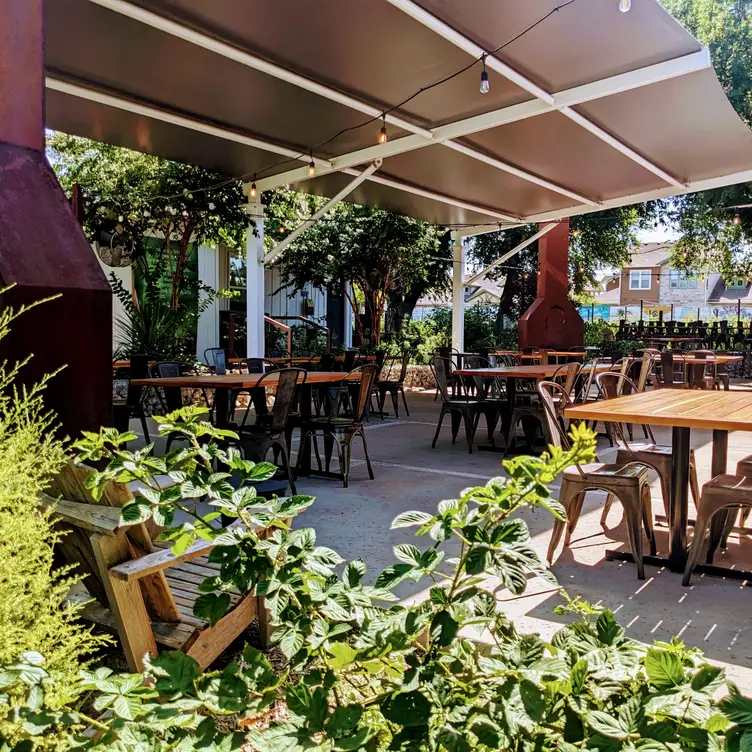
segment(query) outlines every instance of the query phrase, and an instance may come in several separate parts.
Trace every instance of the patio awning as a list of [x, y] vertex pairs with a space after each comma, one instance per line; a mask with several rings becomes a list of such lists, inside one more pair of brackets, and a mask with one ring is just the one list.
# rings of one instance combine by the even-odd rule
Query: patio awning
[[[707, 51], [653, 0], [633, 0], [631, 12], [620, 13], [615, 0], [400, 0], [140, 0], [46, 0], [47, 125], [51, 128], [200, 165], [257, 183], [259, 190], [284, 185], [331, 197], [378, 157], [384, 163], [347, 198], [446, 225], [489, 225], [543, 221], [752, 179], [752, 133], [737, 117], [717, 81]], [[388, 142], [379, 145], [380, 113], [424, 87], [473, 63], [460, 75], [421, 94], [387, 116]], [[506, 44], [486, 59], [491, 91], [480, 94], [480, 56]], [[315, 178], [307, 175], [310, 150], [317, 166]], [[563, 6], [516, 40], [511, 41], [558, 6]]]

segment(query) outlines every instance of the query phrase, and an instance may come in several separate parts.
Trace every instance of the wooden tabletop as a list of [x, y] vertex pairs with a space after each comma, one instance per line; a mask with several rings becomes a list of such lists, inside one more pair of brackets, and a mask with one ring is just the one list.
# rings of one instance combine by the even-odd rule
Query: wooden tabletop
[[675, 427], [711, 429], [730, 431], [739, 430], [752, 431], [752, 391], [727, 391], [693, 390], [663, 388], [641, 393], [579, 405], [564, 410], [567, 418], [670, 426]]
[[[501, 355], [505, 354], [514, 355], [522, 359], [539, 359], [545, 354], [541, 352], [528, 353], [524, 353], [520, 351], [502, 350], [492, 350], [491, 354]], [[550, 357], [583, 357], [587, 354], [584, 350], [570, 351], [557, 351], [551, 350], [544, 353]]]
[[[278, 380], [279, 376], [278, 372], [272, 371], [266, 374], [229, 374], [223, 375], [201, 374], [168, 378], [149, 378], [132, 380], [131, 384], [137, 386], [146, 386], [227, 389], [248, 389], [256, 387], [261, 378], [265, 377], [265, 384], [272, 385]], [[306, 383], [328, 383], [342, 381], [348, 374], [341, 372], [309, 372], [306, 379]], [[360, 373], [350, 375], [351, 379], [355, 380], [360, 378]]]
[[[294, 356], [292, 357], [272, 357], [264, 358], [266, 361], [278, 364], [293, 363], [309, 363], [307, 362], [317, 363], [321, 361], [321, 356]], [[359, 363], [365, 360], [371, 362], [376, 360], [376, 355], [369, 355], [365, 356], [361, 355], [356, 358]], [[390, 361], [401, 360], [402, 355], [389, 355], [385, 357], [385, 361]], [[242, 358], [229, 358], [227, 362], [231, 364], [241, 363], [246, 359]], [[344, 362], [344, 355], [339, 355], [332, 358], [336, 362]]]
[[[454, 369], [453, 374], [464, 376], [479, 376], [489, 378], [499, 377], [502, 378], [548, 378], [552, 376], [560, 369], [565, 369], [567, 364], [550, 364], [511, 366], [503, 366], [491, 368], [469, 369]], [[612, 367], [608, 364], [597, 365], [597, 371], [607, 371]]]
[[743, 360], [744, 356], [742, 355], [736, 355], [718, 354], [704, 358], [699, 358], [690, 352], [686, 353], [673, 353], [673, 360], [678, 361], [697, 363], [707, 362], [709, 364], [721, 364]]

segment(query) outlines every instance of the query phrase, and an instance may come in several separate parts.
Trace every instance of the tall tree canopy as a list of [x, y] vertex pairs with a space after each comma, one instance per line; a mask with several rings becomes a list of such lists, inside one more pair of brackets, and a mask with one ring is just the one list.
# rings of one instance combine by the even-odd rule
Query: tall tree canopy
[[[447, 240], [440, 229], [428, 223], [384, 211], [341, 202], [286, 249], [277, 262], [284, 283], [295, 290], [301, 290], [312, 284], [322, 288], [345, 289], [359, 332], [370, 328], [372, 344], [379, 344], [381, 337], [381, 320], [389, 303], [388, 328], [398, 332], [405, 317], [409, 316], [418, 298], [430, 289], [447, 288], [449, 281], [450, 254]], [[314, 210], [316, 201], [308, 197], [291, 197], [285, 192], [276, 192], [267, 199], [269, 236], [281, 238], [305, 218], [305, 213]], [[353, 283], [353, 293], [346, 289], [345, 282]], [[289, 226], [291, 218], [296, 224]]]
[[[677, 266], [702, 272], [721, 271], [727, 279], [739, 276], [752, 276], [752, 247], [747, 240], [752, 234], [752, 208], [738, 205], [752, 204], [752, 184], [741, 184], [681, 197], [664, 202], [665, 216], [683, 235], [675, 247], [674, 262]], [[735, 110], [748, 125], [752, 126], [752, 2], [748, 0], [662, 0], [664, 6], [702, 43], [709, 47], [716, 73]]]
[[70, 190], [75, 183], [81, 185], [85, 192], [84, 211], [84, 229], [89, 239], [106, 248], [123, 249], [137, 267], [146, 283], [148, 294], [157, 294], [160, 280], [166, 275], [170, 282], [169, 306], [176, 311], [180, 306], [181, 293], [190, 282], [186, 274], [189, 243], [211, 242], [234, 246], [243, 242], [248, 221], [244, 208], [245, 200], [240, 182], [198, 167], [58, 132], [48, 135], [47, 154], [64, 190]]

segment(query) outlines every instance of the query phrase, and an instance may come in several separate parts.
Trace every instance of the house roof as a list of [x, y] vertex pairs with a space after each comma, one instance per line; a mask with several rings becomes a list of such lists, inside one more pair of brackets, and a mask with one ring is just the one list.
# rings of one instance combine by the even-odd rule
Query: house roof
[[[46, 125], [51, 128], [199, 165], [250, 181], [256, 176], [259, 191], [288, 184], [299, 190], [333, 198], [370, 165], [378, 165], [349, 195], [347, 199], [446, 225], [488, 226], [547, 221], [687, 192], [752, 180], [752, 133], [736, 115], [714, 74], [709, 53], [654, 0], [634, 2], [630, 13], [620, 13], [616, 0], [578, 0], [552, 14], [553, 0], [315, 0], [285, 0], [272, 6], [263, 0], [46, 0]], [[481, 57], [488, 70], [490, 92], [479, 93]], [[376, 143], [383, 115], [388, 129], [387, 143]], [[308, 175], [309, 160], [317, 162], [315, 176]]]
[[622, 267], [623, 269], [640, 268], [661, 266], [669, 260], [671, 249], [674, 243], [649, 243], [641, 246], [633, 252], [630, 261]]
[[595, 305], [618, 305], [620, 302], [620, 287], [613, 288], [615, 289], [600, 292], [595, 294], [594, 299]]
[[708, 293], [707, 300], [709, 304], [735, 304], [739, 301], [745, 303], [752, 302], [752, 285], [747, 279], [747, 284], [742, 288], [730, 288], [726, 286], [725, 281], [722, 275], [716, 273], [709, 276]]

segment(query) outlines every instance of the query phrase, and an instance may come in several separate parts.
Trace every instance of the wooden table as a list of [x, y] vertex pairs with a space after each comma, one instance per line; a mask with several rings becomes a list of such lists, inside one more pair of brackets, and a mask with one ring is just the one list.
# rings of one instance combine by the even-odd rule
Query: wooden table
[[[322, 356], [294, 356], [292, 357], [272, 357], [264, 358], [264, 360], [277, 364], [286, 364], [291, 363], [295, 364], [308, 363], [319, 363]], [[376, 360], [376, 355], [369, 355], [365, 356], [361, 355], [356, 359], [358, 363], [367, 362], [372, 362]], [[394, 361], [403, 359], [401, 355], [390, 355], [385, 357], [385, 361]], [[246, 358], [229, 358], [227, 363], [232, 364], [242, 363]], [[344, 362], [344, 355], [339, 355], [332, 358], [336, 362]]]
[[[728, 433], [732, 431], [752, 431], [752, 392], [730, 391], [686, 390], [665, 388], [576, 406], [565, 410], [565, 417], [572, 419], [672, 426], [672, 494], [669, 511], [670, 547], [668, 558], [646, 557], [645, 562], [667, 567], [673, 572], [683, 572], [687, 557], [688, 497], [690, 434], [692, 428], [713, 430], [713, 447], [711, 473], [713, 477], [725, 473], [727, 468]], [[696, 571], [736, 579], [751, 580], [752, 573], [709, 565], [699, 565]], [[624, 552], [607, 552], [610, 558], [630, 559], [631, 555]]]
[[704, 358], [698, 357], [690, 351], [686, 353], [673, 353], [673, 359], [680, 362], [698, 364], [702, 363], [713, 364], [726, 364], [732, 362], [737, 362], [744, 359], [744, 355], [737, 355], [717, 354]]
[[[469, 369], [457, 369], [453, 373], [460, 376], [479, 377], [485, 379], [506, 378], [506, 392], [507, 398], [502, 417], [501, 435], [506, 436], [511, 422], [516, 400], [517, 380], [521, 379], [534, 380], [538, 381], [552, 377], [563, 365], [554, 364], [538, 364], [538, 365], [504, 366], [491, 368]], [[486, 451], [506, 451], [493, 446], [479, 446], [479, 449]], [[611, 366], [607, 364], [597, 366], [597, 371], [608, 371]]]
[[[215, 407], [216, 423], [219, 428], [232, 428], [227, 419], [230, 413], [231, 392], [247, 391], [252, 392], [256, 389], [264, 390], [264, 386], [273, 386], [279, 377], [277, 372], [272, 371], [266, 374], [230, 374], [222, 375], [200, 374], [177, 377], [136, 379], [131, 382], [134, 386], [145, 386], [163, 388], [215, 389]], [[302, 390], [300, 401], [301, 417], [305, 423], [311, 418], [312, 385], [335, 384], [343, 381], [348, 374], [341, 372], [308, 372]], [[310, 451], [302, 457], [299, 473], [308, 475], [322, 474], [328, 477], [341, 477], [337, 475], [311, 470]], [[360, 374], [354, 374], [348, 377], [354, 381], [360, 380]], [[259, 381], [264, 377], [264, 385], [259, 388]]]

